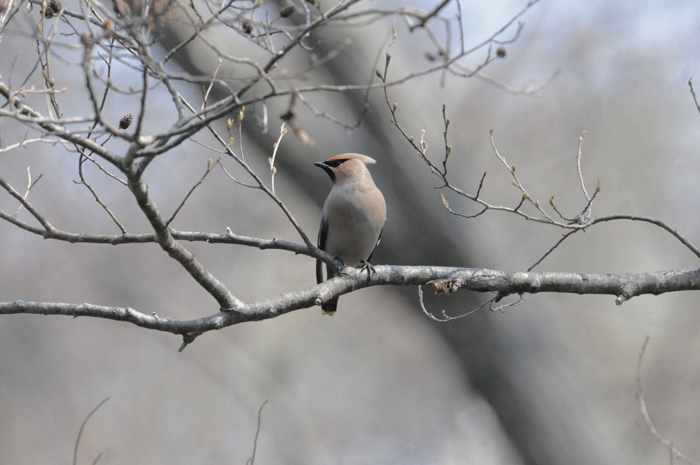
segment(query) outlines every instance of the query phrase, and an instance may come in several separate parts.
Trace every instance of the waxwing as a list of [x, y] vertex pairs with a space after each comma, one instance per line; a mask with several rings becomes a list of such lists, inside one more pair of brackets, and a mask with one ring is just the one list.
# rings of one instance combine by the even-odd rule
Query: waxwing
[[[342, 259], [346, 266], [367, 268], [369, 274], [372, 270], [369, 261], [380, 239], [382, 229], [386, 219], [386, 205], [383, 195], [376, 186], [366, 165], [377, 163], [374, 159], [364, 155], [352, 153], [347, 153], [331, 157], [323, 162], [316, 162], [315, 166], [322, 168], [330, 177], [333, 182], [333, 186], [324, 204], [318, 239], [318, 247], [333, 256]], [[322, 314], [334, 315], [337, 308], [338, 297], [322, 304]], [[316, 269], [317, 283], [323, 282], [322, 262], [317, 260]], [[333, 278], [334, 274], [331, 268], [327, 266], [327, 279]]]

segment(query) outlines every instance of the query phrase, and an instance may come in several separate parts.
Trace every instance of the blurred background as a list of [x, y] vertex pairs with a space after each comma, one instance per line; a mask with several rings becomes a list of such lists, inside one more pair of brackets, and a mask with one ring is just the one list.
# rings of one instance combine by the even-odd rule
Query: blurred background
[[[259, 409], [265, 401], [254, 463], [327, 464], [560, 464], [660, 463], [669, 453], [646, 432], [635, 396], [637, 360], [646, 335], [651, 336], [642, 369], [645, 398], [657, 430], [685, 455], [700, 461], [700, 352], [698, 295], [690, 292], [636, 298], [618, 308], [612, 296], [528, 295], [522, 305], [494, 313], [484, 310], [452, 323], [437, 323], [421, 313], [416, 288], [366, 289], [343, 297], [335, 318], [321, 317], [318, 307], [203, 335], [179, 354], [180, 338], [113, 321], [18, 315], [0, 317], [0, 464], [70, 463], [80, 424], [101, 399], [112, 397], [88, 422], [80, 443], [77, 463], [90, 463], [101, 453], [100, 463], [245, 463], [252, 453]], [[576, 171], [577, 140], [584, 130], [582, 170], [589, 192], [601, 183], [592, 216], [622, 213], [660, 218], [698, 244], [700, 116], [688, 88], [690, 76], [700, 84], [700, 5], [696, 2], [539, 2], [521, 18], [527, 24], [518, 41], [506, 46], [507, 56], [484, 69], [484, 75], [514, 89], [543, 84], [560, 69], [555, 81], [534, 96], [514, 95], [483, 79], [429, 75], [389, 89], [403, 128], [417, 139], [425, 126], [428, 154], [438, 163], [443, 153], [442, 102], [448, 106], [452, 183], [474, 193], [484, 171], [488, 171], [481, 196], [492, 204], [516, 206], [521, 196], [489, 145], [489, 128], [502, 155], [513, 164], [531, 196], [545, 204], [553, 194], [561, 211], [574, 216], [585, 206]], [[373, 262], [527, 270], [561, 237], [562, 231], [493, 211], [469, 221], [450, 216], [442, 206], [436, 180], [393, 126], [381, 90], [374, 90], [361, 126], [350, 132], [296, 103], [297, 123], [315, 143], [286, 134], [278, 151], [276, 190], [310, 237], [315, 237], [330, 180], [311, 163], [345, 151], [362, 152], [378, 160], [371, 170], [388, 203], [388, 220]], [[155, 244], [108, 246], [49, 242], [0, 221], [0, 301], [50, 301], [125, 306], [175, 319], [192, 319], [215, 313], [217, 304]], [[595, 273], [631, 273], [697, 266], [697, 258], [668, 234], [649, 225], [615, 221], [572, 236], [535, 269]], [[391, 16], [365, 26], [326, 27], [313, 34], [319, 57], [338, 54], [309, 76], [309, 83], [364, 84], [369, 83], [396, 26], [390, 78], [425, 68], [436, 51], [421, 29], [410, 33], [402, 19]], [[27, 167], [43, 178], [30, 192], [30, 200], [59, 230], [118, 235], [119, 231], [77, 178], [77, 156], [59, 146], [39, 145], [0, 154], [0, 175], [23, 193]], [[239, 186], [217, 168], [195, 192], [173, 223], [175, 229], [236, 234], [301, 241], [280, 210], [258, 191]], [[283, 252], [196, 243], [184, 245], [241, 300], [253, 301], [315, 284], [313, 260]], [[202, 175], [217, 143], [205, 131], [155, 161], [144, 176], [155, 200], [168, 217]], [[0, 74], [16, 86], [36, 64], [36, 43], [25, 35], [40, 16], [36, 8], [27, 14], [24, 7], [0, 43]], [[246, 159], [264, 178], [288, 98], [269, 103], [269, 132], [262, 134], [262, 107], [247, 108], [242, 141]], [[461, 2], [466, 47], [482, 42], [524, 7], [525, 1]], [[148, 225], [125, 188], [91, 168], [85, 174], [130, 233], [148, 232]], [[72, 93], [60, 100], [66, 115], [87, 114], [83, 77], [76, 66], [80, 51], [66, 49], [53, 59], [53, 76]], [[362, 112], [364, 93], [306, 95], [317, 107], [353, 124]], [[176, 121], [169, 95], [157, 88], [149, 95], [147, 132], [165, 130]], [[446, 299], [426, 296], [426, 305], [435, 315], [469, 312], [489, 296], [461, 292]], [[195, 43], [172, 64], [192, 74], [208, 75], [216, 66], [216, 56]], [[230, 52], [262, 60], [266, 55], [247, 40], [214, 31], [209, 39]], [[138, 110], [138, 98], [111, 96], [104, 112], [114, 121]], [[21, 140], [26, 130], [8, 118], [0, 119], [4, 147]], [[188, 35], [176, 24], [166, 24], [165, 49]], [[279, 64], [293, 72], [310, 58], [298, 52]], [[235, 87], [248, 70], [223, 67], [221, 73]], [[115, 67], [114, 80], [139, 83], [139, 73]], [[452, 209], [476, 214], [475, 206], [446, 194]], [[0, 209], [13, 213], [17, 202], [2, 193]], [[394, 2], [377, 0], [360, 8], [391, 9]], [[403, 2], [427, 12], [439, 1]], [[223, 164], [245, 182], [245, 174], [231, 160]], [[181, 90], [195, 102], [202, 90], [192, 87]], [[43, 97], [34, 97], [35, 108], [46, 113]], [[464, 63], [473, 68], [484, 56], [476, 54]], [[27, 84], [44, 85], [38, 72]], [[262, 6], [277, 15], [280, 3]], [[456, 14], [454, 1], [442, 13]], [[32, 222], [24, 208], [19, 217]]]

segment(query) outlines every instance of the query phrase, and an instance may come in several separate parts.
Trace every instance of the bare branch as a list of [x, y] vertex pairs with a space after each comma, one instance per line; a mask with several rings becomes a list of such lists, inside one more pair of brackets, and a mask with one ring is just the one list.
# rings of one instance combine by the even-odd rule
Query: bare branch
[[378, 265], [370, 278], [360, 269], [347, 269], [345, 273], [322, 283], [305, 289], [282, 294], [274, 298], [248, 303], [242, 303], [235, 308], [209, 316], [187, 321], [176, 321], [153, 314], [148, 315], [127, 307], [112, 307], [89, 304], [30, 302], [19, 301], [0, 303], [0, 314], [27, 314], [85, 316], [128, 322], [144, 328], [182, 335], [185, 341], [183, 347], [205, 332], [221, 329], [231, 325], [274, 318], [293, 311], [318, 305], [333, 298], [359, 289], [380, 285], [424, 285], [437, 280], [448, 282], [451, 289], [498, 293], [497, 300], [510, 295], [549, 292], [579, 294], [601, 294], [617, 296], [615, 302], [619, 304], [636, 296], [688, 290], [700, 290], [700, 269], [670, 270], [638, 274], [595, 274], [540, 272], [508, 272], [484, 269]]

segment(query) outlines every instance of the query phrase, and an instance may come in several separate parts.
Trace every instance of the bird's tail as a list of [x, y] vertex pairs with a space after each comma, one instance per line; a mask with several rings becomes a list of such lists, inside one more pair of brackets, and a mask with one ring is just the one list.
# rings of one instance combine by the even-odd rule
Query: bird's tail
[[[338, 303], [338, 297], [322, 304], [322, 315], [334, 316], [336, 312]], [[327, 279], [333, 278], [335, 274], [331, 268], [327, 266]], [[322, 279], [322, 276], [319, 276], [318, 273], [321, 267], [317, 267], [317, 279], [318, 278]]]
[[338, 299], [336, 298], [328, 302], [322, 304], [322, 315], [326, 315], [333, 316], [335, 315], [337, 309]]

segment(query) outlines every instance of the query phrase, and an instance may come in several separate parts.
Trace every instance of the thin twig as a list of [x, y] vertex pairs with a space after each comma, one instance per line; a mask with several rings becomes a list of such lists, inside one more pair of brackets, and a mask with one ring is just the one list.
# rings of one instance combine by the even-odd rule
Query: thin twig
[[700, 113], [700, 103], [698, 100], [695, 90], [694, 90], [692, 78], [690, 78], [688, 83], [690, 88], [690, 90], [697, 108]]
[[283, 136], [287, 133], [287, 129], [285, 123], [286, 122], [282, 122], [280, 130], [280, 134], [278, 139], [276, 143], [274, 144], [273, 153], [269, 160], [271, 176], [271, 190], [273, 194], [275, 194], [274, 179], [275, 179], [276, 169], [274, 165], [277, 152], [281, 143]]
[[262, 411], [264, 407], [269, 401], [265, 400], [260, 407], [258, 413], [257, 423], [257, 427], [253, 445], [253, 450], [251, 456], [246, 463], [246, 465], [254, 465], [255, 456], [256, 452], [258, 439], [261, 427], [261, 417]]
[[442, 313], [443, 319], [439, 319], [429, 312], [425, 306], [423, 296], [422, 285], [419, 285], [418, 288], [419, 302], [424, 313], [428, 317], [437, 322], [441, 322], [442, 323], [462, 318], [470, 315], [474, 313], [486, 305], [489, 304], [489, 305], [495, 301], [496, 297], [491, 298], [487, 300], [482, 303], [477, 307], [472, 310], [461, 315], [455, 316], [448, 316], [443, 308]]
[[651, 337], [647, 336], [644, 342], [638, 358], [637, 373], [636, 372], [637, 392], [637, 397], [641, 412], [647, 427], [647, 432], [653, 436], [660, 444], [669, 449], [670, 453], [682, 461], [692, 465], [700, 465], [699, 463], [687, 457], [676, 449], [674, 448], [673, 443], [663, 438], [655, 428], [648, 412], [642, 391], [641, 376], [641, 370], [642, 362], [647, 345]]
[[[42, 178], [43, 174], [40, 174], [38, 178], [33, 182], [31, 176], [30, 168], [28, 165], [27, 170], [27, 176], [28, 180], [27, 185], [27, 189], [24, 196], [23, 197], [26, 201], [28, 197], [30, 191], [38, 181]], [[16, 211], [14, 215], [16, 218], [23, 206], [23, 204], [20, 204]]]
[[527, 269], [528, 272], [531, 271], [545, 259], [549, 255], [562, 243], [569, 237], [580, 230], [573, 230], [568, 232], [561, 238], [540, 258], [532, 265]]
[[88, 157], [82, 153], [79, 157], [78, 171], [80, 179], [80, 181], [74, 181], [75, 184], [81, 184], [85, 186], [90, 192], [94, 198], [102, 207], [108, 214], [112, 220], [119, 228], [122, 232], [122, 234], [127, 234], [127, 230], [116, 217], [109, 207], [102, 201], [96, 191], [92, 187], [85, 179], [82, 166], [85, 161]]
[[[76, 440], [74, 448], [73, 465], [77, 465], [77, 456], [79, 444], [84, 428], [91, 417], [102, 405], [108, 401], [112, 397], [107, 397], [98, 404], [87, 416], [82, 423], [79, 430]], [[97, 461], [101, 455], [101, 453], [97, 458], [93, 463]]]
[[223, 156], [222, 154], [216, 162], [213, 162], [210, 158], [208, 161], [206, 170], [204, 174], [200, 179], [189, 191], [185, 197], [170, 218], [166, 223], [166, 226], [169, 226], [170, 224], [175, 218], [188, 199], [197, 187], [202, 184], [205, 179], [211, 171], [214, 166], [220, 163]]

